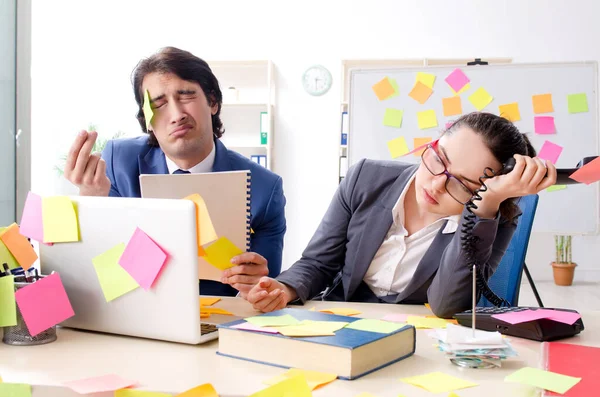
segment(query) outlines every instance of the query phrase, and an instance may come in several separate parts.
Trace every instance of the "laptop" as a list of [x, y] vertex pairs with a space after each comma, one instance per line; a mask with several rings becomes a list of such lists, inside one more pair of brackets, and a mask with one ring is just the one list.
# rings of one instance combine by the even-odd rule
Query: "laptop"
[[[59, 325], [66, 327], [190, 344], [199, 344], [218, 338], [216, 324], [235, 320], [232, 316], [212, 315], [207, 319], [200, 319], [197, 240], [196, 229], [196, 209], [194, 203], [189, 200], [95, 197], [71, 197], [78, 215], [80, 242], [58, 243], [51, 246], [40, 245], [40, 263], [42, 274], [59, 273], [75, 313], [72, 317]], [[168, 259], [151, 288], [147, 290], [140, 287], [109, 302], [105, 299], [92, 259], [120, 243], [127, 244], [136, 228], [140, 228], [168, 254]]]

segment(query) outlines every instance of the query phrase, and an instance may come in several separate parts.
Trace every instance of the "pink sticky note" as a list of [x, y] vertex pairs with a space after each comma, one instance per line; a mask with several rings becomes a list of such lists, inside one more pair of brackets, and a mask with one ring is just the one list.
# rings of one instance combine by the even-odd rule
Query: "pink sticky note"
[[[42, 198], [38, 195], [32, 192], [29, 192], [25, 203], [20, 224], [19, 225], [21, 234], [43, 244], [43, 228], [42, 207]], [[52, 243], [44, 243], [47, 245], [52, 245]]]
[[470, 80], [464, 73], [461, 69], [457, 68], [447, 76], [445, 80], [455, 92], [459, 92], [466, 84], [470, 82]]
[[587, 164], [583, 166], [571, 175], [570, 178], [575, 180], [581, 183], [590, 184], [596, 182], [600, 180], [600, 156]]
[[74, 312], [60, 277], [59, 273], [54, 273], [32, 284], [26, 286], [16, 291], [15, 295], [16, 301], [22, 314], [24, 320], [31, 335], [34, 336], [63, 321], [73, 316]]
[[147, 234], [137, 227], [118, 262], [137, 282], [140, 286], [146, 290], [150, 289], [166, 261], [168, 256]]
[[562, 311], [554, 310], [550, 310], [540, 309], [539, 311], [543, 312], [546, 316], [546, 318], [559, 322], [571, 325], [581, 318], [581, 316], [579, 313]]
[[538, 155], [539, 159], [550, 160], [555, 165], [563, 149], [563, 147], [546, 140], [543, 145]]
[[499, 314], [495, 314], [491, 316], [495, 318], [506, 322], [512, 324], [516, 324], [539, 319], [546, 318], [548, 314], [541, 310], [524, 310], [517, 312], [510, 312]]
[[382, 318], [383, 321], [395, 322], [406, 323], [409, 315], [407, 314], [389, 314]]
[[62, 384], [80, 394], [87, 394], [105, 392], [110, 392], [128, 387], [135, 386], [137, 382], [124, 379], [117, 375], [112, 374], [108, 375], [83, 379], [64, 383]]
[[271, 329], [254, 325], [254, 324], [248, 322], [244, 322], [234, 326], [232, 326], [232, 328], [256, 332], [262, 332], [275, 334], [279, 332], [278, 331]]
[[540, 134], [553, 134], [556, 132], [555, 127], [554, 117], [550, 116], [535, 116], [534, 119], [534, 125], [535, 133]]

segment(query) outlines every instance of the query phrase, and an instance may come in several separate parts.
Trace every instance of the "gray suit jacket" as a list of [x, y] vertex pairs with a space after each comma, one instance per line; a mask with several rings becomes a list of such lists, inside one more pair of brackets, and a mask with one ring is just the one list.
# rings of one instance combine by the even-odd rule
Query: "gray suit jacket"
[[[470, 308], [472, 299], [472, 280], [470, 271], [465, 262], [465, 254], [462, 248], [460, 232], [464, 221], [463, 217], [456, 233], [443, 234], [444, 224], [419, 264], [411, 281], [402, 293], [378, 299], [362, 280], [374, 256], [385, 238], [393, 221], [392, 210], [406, 184], [419, 166], [395, 162], [362, 160], [349, 169], [346, 177], [340, 185], [323, 219], [300, 259], [289, 269], [279, 275], [277, 279], [295, 289], [301, 302], [318, 297], [327, 300], [399, 303], [429, 303], [436, 316], [447, 317]], [[476, 245], [476, 262], [483, 265], [483, 274], [489, 279], [497, 267], [513, 235], [516, 225], [499, 216], [492, 220], [476, 218], [473, 234], [479, 239]]]

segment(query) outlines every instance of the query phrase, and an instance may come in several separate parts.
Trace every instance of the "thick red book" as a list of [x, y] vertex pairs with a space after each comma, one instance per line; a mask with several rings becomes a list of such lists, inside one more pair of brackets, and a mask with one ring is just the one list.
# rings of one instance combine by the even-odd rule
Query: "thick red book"
[[543, 396], [584, 397], [597, 396], [600, 392], [600, 348], [556, 342], [545, 342], [542, 347], [544, 361], [542, 364], [545, 370], [580, 378], [582, 380], [564, 394], [559, 394], [548, 391], [544, 392]]

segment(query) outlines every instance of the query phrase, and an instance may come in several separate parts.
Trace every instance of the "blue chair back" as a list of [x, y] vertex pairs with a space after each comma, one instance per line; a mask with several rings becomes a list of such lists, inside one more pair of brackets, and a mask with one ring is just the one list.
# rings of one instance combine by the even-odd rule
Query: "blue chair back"
[[[488, 284], [493, 292], [500, 297], [505, 299], [513, 306], [518, 306], [518, 300], [522, 274], [529, 241], [539, 197], [535, 194], [520, 198], [518, 204], [523, 214], [517, 220], [517, 227], [509, 245], [497, 269], [488, 282]], [[494, 306], [486, 299], [482, 296], [477, 305], [487, 307]]]

